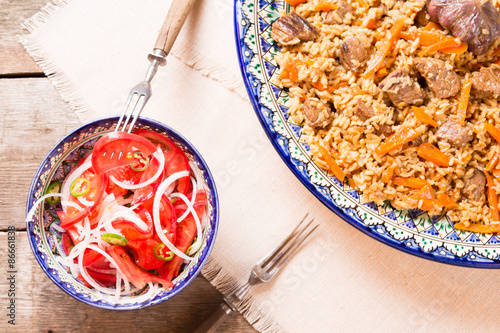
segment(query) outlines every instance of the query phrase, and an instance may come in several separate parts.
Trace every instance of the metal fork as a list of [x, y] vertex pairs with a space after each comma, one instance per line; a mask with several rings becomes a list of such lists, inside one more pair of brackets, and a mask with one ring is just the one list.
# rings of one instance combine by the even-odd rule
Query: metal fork
[[151, 96], [151, 82], [157, 71], [159, 66], [164, 66], [166, 63], [166, 58], [170, 51], [177, 37], [192, 6], [196, 0], [173, 0], [166, 18], [160, 30], [160, 32], [154, 47], [153, 52], [148, 55], [148, 58], [151, 63], [149, 66], [144, 80], [131, 89], [124, 109], [115, 129], [115, 131], [126, 131], [127, 125], [129, 125], [127, 133], [131, 132], [136, 122], [146, 103]]
[[252, 286], [267, 282], [273, 278], [290, 258], [297, 252], [300, 246], [317, 228], [318, 224], [311, 226], [314, 220], [314, 218], [306, 224], [304, 223], [307, 218], [308, 213], [285, 240], [266, 256], [259, 261], [253, 268], [247, 283], [240, 287], [233, 293], [227, 297], [224, 297], [224, 301], [216, 311], [192, 333], [196, 333], [215, 332], [218, 328], [233, 311], [236, 311], [236, 304], [242, 300]]

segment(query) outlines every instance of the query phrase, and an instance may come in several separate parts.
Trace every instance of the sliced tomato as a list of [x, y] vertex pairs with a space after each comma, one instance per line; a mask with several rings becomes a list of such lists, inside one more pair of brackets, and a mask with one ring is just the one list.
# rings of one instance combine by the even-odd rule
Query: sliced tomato
[[[160, 146], [164, 153], [165, 159], [165, 178], [177, 172], [184, 171], [190, 171], [189, 161], [183, 151], [170, 139], [154, 131], [142, 130], [138, 130], [133, 133], [150, 140], [155, 146]], [[189, 176], [179, 179], [177, 187], [177, 191], [186, 194], [190, 185]]]
[[[140, 162], [140, 157], [134, 157], [134, 152], [140, 151], [144, 157], [149, 156], [156, 151], [156, 147], [148, 140], [141, 136], [135, 134], [123, 132], [112, 132], [101, 137], [95, 144], [92, 155], [92, 165], [97, 174], [101, 174], [124, 165], [127, 165]], [[121, 157], [119, 154], [121, 151]]]
[[146, 286], [150, 282], [156, 282], [166, 287], [172, 288], [173, 284], [170, 280], [157, 276], [149, 272], [144, 270], [138, 266], [136, 264], [124, 248], [120, 246], [111, 245], [107, 249], [108, 254], [115, 260], [118, 266], [123, 273], [134, 286], [138, 288], [142, 288]]
[[129, 241], [127, 245], [133, 252], [133, 256], [137, 265], [142, 268], [146, 270], [150, 270], [158, 268], [164, 265], [165, 261], [158, 259], [155, 255], [154, 249], [161, 243], [152, 239], [145, 240]]
[[63, 232], [61, 238], [61, 243], [62, 249], [64, 252], [66, 256], [68, 256], [71, 249], [74, 245], [72, 244], [74, 244], [71, 240], [70, 236], [69, 236], [68, 232]]
[[73, 245], [79, 244], [80, 240], [78, 240], [79, 234], [74, 225], [73, 225], [71, 226], [66, 227], [66, 232], [70, 238], [71, 241]]
[[[176, 215], [175, 210], [169, 199], [165, 196], [162, 196], [160, 203], [160, 222], [163, 229], [167, 231], [166, 234], [167, 239], [173, 244], [175, 244], [176, 232], [177, 223], [176, 222]], [[146, 209], [152, 214], [153, 208], [153, 197], [143, 204]], [[159, 242], [162, 242], [156, 233], [154, 239]]]
[[112, 224], [114, 228], [120, 230], [124, 237], [129, 241], [152, 238], [154, 231], [153, 220], [152, 216], [149, 211], [142, 206], [139, 206], [135, 211], [147, 225], [148, 229], [145, 231], [137, 227], [138, 226], [134, 223], [123, 219], [114, 221], [113, 220]]
[[[185, 253], [189, 247], [192, 243], [197, 232], [196, 224], [192, 214], [189, 214], [184, 220], [179, 223], [177, 228], [176, 235], [176, 240], [175, 244], [177, 248], [181, 251]], [[178, 256], [174, 256], [174, 258], [163, 266], [157, 269], [157, 271], [161, 277], [170, 280], [170, 281], [178, 275], [183, 262], [183, 259]], [[200, 220], [205, 210], [205, 202], [198, 202], [194, 204], [194, 208]]]
[[98, 252], [94, 250], [90, 249], [87, 249], [84, 251], [82, 265], [84, 267], [88, 267], [94, 264], [99, 260], [104, 258], [104, 256]]
[[[103, 286], [107, 287], [111, 286], [116, 285], [116, 275], [103, 273], [95, 271], [93, 271], [90, 267], [87, 271], [88, 275]], [[84, 285], [88, 287], [92, 287], [91, 286], [85, 279], [82, 275], [83, 274], [79, 274], [78, 279], [79, 279], [84, 282]]]
[[[90, 208], [86, 206], [83, 210], [78, 210], [72, 207], [67, 207], [67, 214], [62, 211], [57, 212], [58, 216], [61, 221], [61, 227], [65, 228], [78, 222], [93, 213], [100, 204], [104, 197], [108, 182], [108, 178], [106, 174], [97, 175], [88, 170], [82, 174], [82, 177], [90, 180], [90, 191], [81, 197], [88, 201], [95, 202]], [[76, 203], [81, 206], [81, 205], [77, 198], [70, 195], [69, 200]]]
[[[138, 184], [144, 172], [135, 171], [128, 165], [124, 165], [114, 169], [107, 172], [108, 176], [113, 176], [117, 180], [124, 183], [132, 185]], [[121, 196], [127, 193], [129, 190], [122, 188], [114, 183], [110, 177], [106, 191], [109, 194], [113, 194], [117, 197]]]
[[[181, 216], [186, 212], [187, 206], [184, 202], [184, 201], [179, 199], [174, 202], [174, 206], [177, 218]], [[196, 192], [196, 194], [195, 203], [200, 202], [206, 203], [206, 192], [204, 189]], [[191, 193], [187, 195], [188, 200], [191, 201], [192, 197], [192, 193]]]
[[[153, 197], [158, 187], [162, 181], [163, 177], [163, 171], [162, 174], [152, 183], [148, 185], [135, 190], [132, 200], [132, 205], [144, 202], [149, 199]], [[160, 165], [159, 160], [153, 157], [150, 162], [145, 171], [143, 172], [139, 183], [142, 183], [150, 179], [158, 172]]]

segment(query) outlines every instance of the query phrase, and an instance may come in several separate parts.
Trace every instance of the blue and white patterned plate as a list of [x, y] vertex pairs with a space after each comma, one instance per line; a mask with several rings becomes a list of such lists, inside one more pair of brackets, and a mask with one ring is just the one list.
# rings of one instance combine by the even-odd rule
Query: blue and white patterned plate
[[[152, 130], [167, 136], [179, 146], [186, 154], [189, 160], [197, 166], [201, 173], [207, 194], [207, 217], [202, 246], [188, 266], [173, 281], [175, 287], [170, 290], [160, 289], [150, 297], [144, 299], [131, 296], [123, 296], [117, 301], [105, 296], [92, 288], [88, 288], [70, 274], [67, 268], [60, 264], [57, 259], [59, 255], [54, 241], [61, 238], [60, 227], [54, 225], [61, 223], [56, 218], [57, 205], [45, 205], [38, 207], [32, 220], [27, 223], [28, 238], [33, 252], [40, 266], [56, 285], [73, 297], [85, 303], [96, 307], [113, 310], [127, 310], [138, 309], [158, 304], [174, 296], [186, 287], [198, 274], [206, 262], [213, 247], [218, 227], [219, 213], [218, 199], [214, 181], [206, 163], [198, 152], [185, 138], [165, 125], [153, 120], [145, 118], [140, 118], [134, 128]], [[26, 209], [27, 214], [33, 205], [45, 192], [52, 181], [62, 181], [66, 176], [77, 164], [80, 159], [89, 155], [96, 141], [105, 133], [113, 131], [119, 118], [114, 117], [94, 121], [79, 128], [69, 134], [58, 143], [47, 155], [36, 172], [29, 191]]]
[[247, 90], [258, 118], [275, 148], [286, 164], [304, 185], [329, 208], [353, 226], [372, 237], [399, 250], [428, 259], [450, 264], [473, 267], [492, 268], [500, 268], [500, 236], [495, 235], [474, 233], [456, 230], [451, 222], [444, 216], [431, 218], [424, 212], [417, 209], [409, 210], [397, 210], [386, 204], [379, 206], [372, 202], [365, 203], [360, 201], [360, 195], [346, 183], [342, 184], [336, 179], [314, 164], [309, 154], [309, 147], [300, 141], [301, 127], [289, 118], [287, 104], [289, 98], [286, 92], [273, 84], [280, 71], [274, 58], [279, 48], [270, 36], [272, 22], [279, 17], [279, 10], [289, 10], [288, 5], [282, 0], [235, 0], [234, 20], [237, 48], [240, 66]]

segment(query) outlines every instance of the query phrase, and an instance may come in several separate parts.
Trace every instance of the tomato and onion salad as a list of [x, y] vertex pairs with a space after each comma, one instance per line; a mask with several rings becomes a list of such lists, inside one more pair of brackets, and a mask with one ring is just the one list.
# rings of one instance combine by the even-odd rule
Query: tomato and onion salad
[[[56, 182], [49, 184], [47, 191], [33, 206], [27, 217], [27, 221], [31, 221], [37, 207], [43, 202], [50, 204], [60, 203], [62, 209], [56, 212], [61, 223], [56, 229], [62, 233], [61, 241], [56, 241], [57, 252], [61, 255], [56, 259], [69, 269], [70, 273], [86, 285], [116, 298], [149, 287], [148, 294], [161, 285], [165, 288], [173, 287], [172, 279], [178, 275], [184, 263], [188, 263], [201, 246], [206, 205], [206, 194], [200, 174], [181, 149], [165, 136], [152, 131], [139, 130], [131, 134], [116, 132], [110, 138], [105, 136], [97, 142], [90, 156], [81, 160], [73, 171], [68, 174], [62, 183]], [[112, 164], [109, 155], [112, 149], [125, 151], [124, 158]]]

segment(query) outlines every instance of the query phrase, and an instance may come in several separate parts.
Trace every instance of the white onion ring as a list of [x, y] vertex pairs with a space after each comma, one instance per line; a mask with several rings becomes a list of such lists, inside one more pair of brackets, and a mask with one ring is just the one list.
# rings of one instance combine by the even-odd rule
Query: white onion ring
[[174, 246], [168, 239], [165, 235], [161, 227], [160, 214], [159, 215], [160, 207], [160, 203], [163, 193], [168, 187], [172, 183], [181, 178], [189, 176], [189, 171], [182, 171], [173, 174], [170, 176], [160, 184], [157, 190], [154, 198], [153, 209], [153, 220], [156, 232], [160, 239], [173, 253], [186, 260], [194, 260], [185, 254]]

